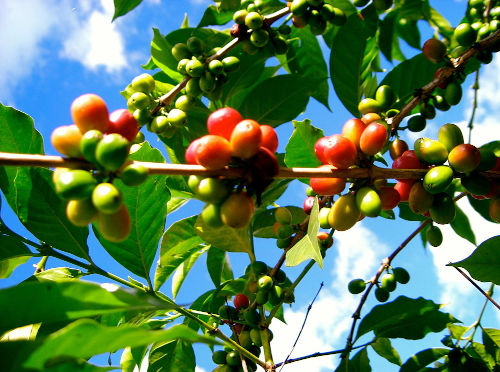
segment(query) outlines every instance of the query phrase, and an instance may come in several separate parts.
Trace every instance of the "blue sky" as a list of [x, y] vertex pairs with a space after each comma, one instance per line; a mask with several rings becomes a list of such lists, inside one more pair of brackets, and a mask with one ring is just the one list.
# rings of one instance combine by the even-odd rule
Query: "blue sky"
[[[210, 0], [170, 1], [146, 0], [134, 11], [111, 24], [113, 9], [112, 0], [43, 0], [3, 0], [0, 16], [0, 102], [26, 112], [34, 118], [36, 127], [46, 139], [55, 127], [71, 123], [69, 107], [74, 98], [84, 93], [93, 92], [104, 98], [110, 110], [125, 107], [126, 103], [119, 93], [142, 70], [139, 66], [148, 60], [153, 26], [165, 34], [178, 27], [187, 12], [191, 24], [196, 25]], [[283, 360], [298, 332], [308, 304], [322, 281], [326, 284], [310, 314], [306, 328], [292, 356], [298, 356], [318, 351], [326, 351], [343, 347], [353, 312], [360, 298], [346, 292], [347, 281], [357, 277], [370, 278], [377, 270], [380, 260], [397, 247], [417, 225], [400, 221], [388, 221], [380, 219], [366, 219], [347, 232], [335, 232], [335, 246], [329, 251], [323, 271], [316, 267], [298, 289], [297, 302], [292, 309], [285, 312], [288, 325], [274, 324], [275, 340], [272, 344], [276, 362]], [[441, 247], [424, 250], [418, 238], [394, 261], [394, 266], [405, 266], [412, 276], [410, 284], [398, 287], [393, 296], [424, 297], [445, 305], [443, 310], [451, 313], [467, 324], [473, 323], [484, 300], [454, 269], [445, 267], [446, 263], [466, 258], [475, 247], [454, 234], [447, 225], [443, 229], [445, 240]], [[497, 58], [481, 72], [479, 104], [472, 143], [478, 146], [497, 138], [499, 133], [497, 119], [500, 113], [497, 91], [500, 81], [500, 62]], [[299, 119], [310, 118], [314, 125], [324, 129], [326, 134], [338, 133], [349, 115], [333, 97], [329, 99], [334, 111], [329, 112], [312, 99], [307, 110]], [[448, 112], [439, 114], [422, 133], [404, 137], [410, 143], [419, 136], [436, 138], [438, 126], [452, 121], [464, 129], [471, 110], [471, 78], [464, 84], [465, 100]], [[193, 301], [210, 282], [204, 270], [204, 259], [200, 259], [179, 297], [180, 303]], [[478, 243], [500, 232], [499, 226], [484, 221], [465, 202], [459, 203], [471, 220]], [[403, 360], [427, 346], [439, 346], [443, 333], [429, 336], [422, 342], [395, 342]], [[337, 357], [322, 357], [288, 366], [287, 371], [316, 371], [326, 368], [332, 369], [338, 362]], [[435, 0], [430, 3], [447, 15], [455, 26], [463, 14], [467, 1]], [[295, 181], [279, 203], [283, 205], [303, 205], [305, 186]], [[270, 264], [275, 262], [280, 252], [271, 241], [257, 240], [256, 255]], [[91, 238], [90, 243], [98, 261], [125, 278], [128, 273], [121, 268]], [[0, 287], [9, 286], [29, 276], [34, 270], [27, 265], [13, 273], [11, 278], [0, 281]], [[200, 203], [192, 203], [167, 219], [167, 225], [176, 220], [199, 212]], [[200, 371], [213, 369], [207, 347], [199, 350]], [[4, 207], [1, 212], [4, 220], [11, 226], [26, 234], [11, 211]], [[231, 254], [235, 275], [241, 274], [248, 260], [237, 254]], [[489, 306], [484, 323], [493, 328], [499, 324], [500, 316]], [[291, 124], [286, 124], [278, 129], [281, 141], [279, 151], [283, 149], [292, 130]], [[397, 370], [377, 357], [376, 370]], [[295, 277], [303, 266], [288, 270], [290, 278]], [[57, 154], [47, 140], [45, 145], [47, 154]], [[422, 30], [427, 37], [433, 32], [425, 25]], [[148, 136], [153, 145], [161, 146], [154, 136]], [[363, 314], [376, 302], [371, 298]], [[48, 263], [56, 266], [62, 264], [53, 260]], [[169, 282], [163, 289], [170, 292]], [[408, 55], [417, 52], [407, 48]]]

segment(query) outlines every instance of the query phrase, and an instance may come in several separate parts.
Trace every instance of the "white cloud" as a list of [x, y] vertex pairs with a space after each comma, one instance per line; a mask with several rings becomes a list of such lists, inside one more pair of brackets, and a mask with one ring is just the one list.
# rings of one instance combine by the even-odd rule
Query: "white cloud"
[[[101, 0], [100, 7], [93, 7], [90, 9], [85, 5], [78, 9], [75, 13], [83, 13], [71, 19], [72, 24], [69, 36], [63, 43], [62, 57], [78, 61], [82, 63], [86, 68], [95, 69], [99, 67], [103, 67], [109, 72], [120, 70], [127, 66], [127, 59], [125, 53], [125, 46], [123, 37], [117, 27], [117, 23], [111, 23], [111, 21], [114, 10], [113, 4], [109, 1]], [[89, 4], [83, 0], [83, 4]]]
[[36, 0], [7, 0], [2, 3], [2, 10], [0, 14], [0, 91], [2, 95], [1, 99], [7, 101], [11, 100], [10, 92], [16, 85], [18, 81], [30, 74], [33, 68], [40, 63], [41, 50], [40, 45], [41, 41], [49, 35], [58, 21], [61, 13], [54, 1], [41, 2]]
[[[311, 310], [305, 327], [291, 358], [295, 357], [342, 348], [344, 344], [352, 320], [351, 316], [359, 301], [360, 297], [351, 294], [346, 290], [348, 282], [352, 279], [360, 277], [368, 280], [375, 272], [381, 260], [389, 252], [389, 247], [371, 231], [364, 227], [361, 222], [348, 231], [335, 233], [335, 243], [330, 254], [335, 254], [336, 258], [332, 271], [331, 285], [324, 288]], [[277, 322], [273, 322], [272, 328], [275, 338], [273, 342], [273, 357], [276, 362], [284, 360], [289, 352], [297, 336], [305, 316], [306, 309], [285, 310], [285, 315], [288, 325]], [[339, 355], [313, 358], [290, 364], [284, 370], [288, 372], [297, 372], [306, 370], [317, 371], [334, 368], [339, 362]], [[316, 289], [310, 288], [311, 299]]]

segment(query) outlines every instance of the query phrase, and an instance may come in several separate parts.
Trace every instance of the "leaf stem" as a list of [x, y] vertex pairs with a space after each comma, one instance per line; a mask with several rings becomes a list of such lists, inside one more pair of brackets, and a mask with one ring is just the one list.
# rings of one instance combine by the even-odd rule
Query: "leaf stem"
[[35, 266], [36, 269], [35, 270], [34, 274], [36, 274], [44, 271], [45, 270], [45, 266], [48, 258], [48, 256], [43, 256], [39, 262]]
[[472, 142], [471, 141], [471, 138], [476, 110], [478, 106], [478, 100], [479, 80], [479, 67], [476, 71], [475, 77], [475, 81], [472, 88], [474, 91], [474, 95], [472, 111], [470, 119], [468, 125], [469, 130], [468, 139], [468, 143]]

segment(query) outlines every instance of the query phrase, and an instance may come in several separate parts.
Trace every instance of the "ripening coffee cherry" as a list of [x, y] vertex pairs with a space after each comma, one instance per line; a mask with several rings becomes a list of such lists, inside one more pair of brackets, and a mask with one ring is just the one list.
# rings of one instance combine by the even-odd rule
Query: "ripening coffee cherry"
[[96, 129], [104, 133], [108, 129], [109, 121], [109, 115], [107, 107], [103, 99], [95, 94], [85, 94], [76, 98], [71, 105], [71, 115], [75, 124], [80, 130], [81, 133], [85, 133], [89, 130]]
[[333, 205], [330, 210], [330, 213], [328, 218], [330, 226], [336, 230], [343, 231], [347, 230], [354, 226], [359, 219], [361, 215], [361, 213], [357, 205], [356, 200], [355, 194], [351, 193], [346, 195], [341, 196]]
[[439, 63], [446, 55], [446, 48], [445, 44], [441, 41], [434, 38], [432, 38], [427, 40], [424, 44], [422, 48], [423, 55], [430, 61], [434, 63]]
[[250, 221], [254, 213], [255, 207], [253, 199], [244, 192], [240, 193], [233, 192], [222, 204], [221, 207], [221, 219], [225, 225], [235, 228], [241, 228], [246, 226]]
[[55, 149], [60, 153], [68, 157], [78, 157], [81, 155], [80, 144], [82, 136], [82, 132], [78, 128], [76, 125], [68, 125], [66, 126], [60, 126], [55, 129], [51, 135], [51, 142]]
[[455, 171], [463, 173], [467, 173], [471, 172], [476, 169], [479, 165], [481, 161], [481, 152], [475, 146], [468, 144], [462, 144], [453, 148], [450, 152], [448, 156], [448, 160], [450, 165]]
[[398, 138], [396, 138], [396, 139], [392, 141], [389, 147], [389, 150], [392, 161], [399, 157], [406, 151], [408, 150], [408, 145], [405, 141]]
[[256, 121], [250, 119], [246, 119], [239, 122], [234, 128], [231, 133], [230, 142], [232, 149], [232, 155], [244, 159], [248, 159], [256, 154], [261, 145], [262, 137], [260, 126]]
[[248, 296], [247, 296], [244, 294], [238, 294], [234, 297], [233, 302], [233, 303], [237, 311], [241, 310], [239, 309], [244, 309], [248, 307], [250, 303]]
[[364, 280], [362, 279], [354, 279], [349, 282], [348, 287], [349, 292], [353, 294], [357, 294], [362, 292], [365, 290], [366, 286], [366, 284]]
[[340, 169], [346, 169], [355, 163], [356, 158], [357, 154], [356, 146], [348, 139], [340, 135], [333, 135], [324, 140], [324, 148], [322, 157], [326, 160], [326, 162]]
[[360, 148], [363, 153], [367, 155], [374, 155], [382, 150], [386, 143], [388, 139], [388, 133], [386, 127], [382, 123], [378, 122], [371, 122], [366, 128], [361, 135], [360, 140]]
[[364, 115], [370, 113], [379, 113], [383, 111], [382, 106], [379, 102], [374, 99], [370, 98], [364, 98], [358, 105], [358, 109], [360, 113]]
[[126, 207], [123, 203], [121, 207], [117, 212], [109, 214], [105, 213], [98, 213], [97, 222], [97, 226], [99, 231], [105, 239], [114, 242], [120, 242], [126, 240], [129, 235], [131, 231], [131, 222], [130, 215]]
[[460, 129], [456, 124], [448, 123], [442, 126], [441, 126], [438, 132], [438, 141], [444, 145], [448, 152], [457, 146], [464, 143], [464, 138], [462, 133]]
[[116, 213], [121, 207], [123, 202], [123, 198], [122, 194], [118, 188], [110, 183], [101, 183], [95, 187], [92, 193], [92, 202], [95, 207], [99, 212], [109, 214]]
[[73, 225], [82, 227], [86, 226], [94, 221], [97, 217], [97, 211], [94, 206], [90, 198], [79, 200], [70, 200], [66, 207], [66, 215], [68, 219]]
[[489, 213], [490, 216], [493, 221], [497, 223], [500, 223], [500, 198], [495, 198], [497, 199], [494, 199], [490, 202]]
[[195, 153], [195, 157], [197, 164], [201, 165], [208, 169], [220, 169], [229, 164], [231, 157], [231, 144], [223, 137], [216, 135], [206, 135], [198, 139], [196, 146], [194, 149]]
[[408, 200], [409, 206], [412, 211], [417, 214], [425, 214], [432, 206], [434, 198], [432, 194], [427, 191], [426, 190], [421, 182], [415, 182], [411, 188]]
[[126, 109], [119, 109], [112, 112], [109, 116], [109, 123], [108, 130], [105, 132], [106, 134], [115, 133], [119, 134], [124, 137], [130, 142], [134, 140], [140, 128], [136, 118]]
[[398, 191], [393, 188], [395, 187], [383, 186], [385, 187], [381, 187], [378, 191], [381, 202], [382, 210], [391, 210], [393, 209], [399, 204], [400, 200], [400, 195]]
[[243, 9], [236, 11], [233, 16], [233, 20], [235, 23], [240, 25], [245, 24], [245, 19], [248, 14], [247, 10]]
[[[339, 194], [344, 190], [346, 183], [345, 178], [339, 178], [334, 177], [334, 178], [310, 178], [310, 184], [315, 193], [319, 195], [332, 195]], [[318, 168], [331, 169], [337, 169], [334, 166], [325, 164], [318, 167]]]
[[415, 153], [420, 160], [428, 164], [435, 165], [443, 164], [447, 160], [448, 156], [448, 152], [445, 147], [441, 142], [429, 139], [430, 138], [420, 138], [415, 141], [414, 148]]
[[267, 275], [260, 277], [257, 282], [258, 287], [260, 291], [268, 291], [272, 288], [273, 284], [273, 281], [271, 277]]
[[360, 138], [367, 125], [360, 119], [354, 118], [348, 120], [344, 125], [342, 131], [342, 135], [351, 141], [356, 147], [359, 151], [360, 145]]

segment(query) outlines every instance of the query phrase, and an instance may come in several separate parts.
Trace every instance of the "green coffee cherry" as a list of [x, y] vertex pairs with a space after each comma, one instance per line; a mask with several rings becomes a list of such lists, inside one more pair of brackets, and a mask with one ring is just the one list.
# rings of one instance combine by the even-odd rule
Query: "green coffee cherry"
[[199, 97], [202, 93], [202, 92], [199, 86], [199, 78], [192, 78], [187, 82], [186, 87], [186, 92], [188, 96], [193, 97]]
[[411, 117], [410, 117], [408, 121], [408, 129], [413, 132], [419, 132], [426, 128], [426, 120], [424, 116], [422, 115], [415, 115]]
[[90, 130], [83, 134], [79, 144], [81, 153], [86, 160], [93, 163], [96, 161], [95, 156], [95, 151], [98, 144], [102, 139], [103, 135], [101, 131], [95, 130]]
[[237, 57], [231, 56], [227, 56], [229, 57], [225, 57], [222, 61], [225, 73], [226, 72], [232, 72], [238, 70], [240, 65], [240, 61]]
[[390, 294], [389, 293], [386, 289], [379, 287], [375, 289], [375, 295], [376, 299], [380, 302], [386, 302], [389, 298]]
[[193, 36], [187, 40], [187, 47], [190, 52], [194, 55], [198, 55], [202, 54], [205, 50], [205, 44], [200, 38]]
[[222, 74], [224, 71], [224, 67], [223, 63], [219, 60], [213, 60], [209, 62], [208, 69], [209, 70], [211, 74], [218, 75]]
[[112, 214], [117, 212], [121, 207], [123, 203], [123, 197], [121, 192], [113, 184], [109, 183], [101, 183], [95, 187], [92, 193], [92, 203], [97, 210], [102, 213], [108, 214]]
[[183, 75], [187, 75], [188, 74], [186, 70], [186, 68], [187, 64], [192, 60], [190, 59], [182, 59], [182, 60], [178, 62], [177, 69], [177, 71]]
[[263, 17], [258, 13], [254, 11], [250, 11], [245, 18], [245, 25], [250, 29], [257, 30], [261, 28], [263, 24]]
[[168, 113], [168, 114], [167, 118], [170, 124], [176, 127], [182, 127], [186, 125], [188, 119], [187, 118], [187, 114], [183, 111], [179, 109], [175, 108]]
[[257, 284], [258, 284], [258, 288], [263, 291], [269, 291], [273, 285], [273, 281], [271, 277], [267, 275], [260, 277]]
[[394, 279], [395, 277], [396, 281], [402, 284], [406, 284], [409, 282], [410, 278], [410, 276], [407, 270], [401, 267], [400, 267], [393, 268]]
[[187, 45], [183, 43], [176, 43], [172, 48], [172, 54], [177, 61], [181, 61], [183, 59], [190, 59], [192, 55], [192, 54]]
[[441, 245], [443, 241], [443, 236], [441, 230], [436, 226], [432, 225], [427, 229], [426, 234], [426, 238], [430, 245], [437, 247]]
[[132, 110], [139, 109], [145, 109], [149, 107], [151, 103], [151, 99], [144, 93], [140, 92], [134, 92], [130, 97], [127, 102], [127, 107]]
[[158, 134], [162, 133], [166, 131], [170, 128], [172, 127], [167, 117], [163, 115], [161, 115], [154, 118], [153, 119], [151, 123], [151, 131]]
[[138, 164], [130, 164], [123, 169], [120, 174], [120, 178], [125, 185], [130, 186], [137, 186], [145, 182], [148, 176], [148, 170], [145, 166]]
[[364, 280], [362, 279], [354, 279], [349, 282], [348, 287], [349, 292], [353, 294], [357, 294], [362, 292], [365, 290], [366, 286], [366, 284]]
[[142, 92], [148, 94], [154, 91], [155, 87], [155, 81], [153, 77], [149, 74], [145, 73], [142, 74], [134, 78], [131, 83], [131, 88], [136, 92]]
[[197, 59], [192, 59], [187, 62], [185, 66], [185, 70], [188, 75], [192, 77], [200, 77], [203, 75], [204, 69], [204, 65]]
[[381, 281], [381, 287], [389, 292], [391, 292], [395, 290], [397, 285], [397, 282], [394, 275], [391, 273], [387, 273], [382, 276]]
[[265, 46], [269, 41], [269, 34], [266, 30], [260, 29], [255, 29], [250, 36], [250, 42], [255, 46], [259, 48], [261, 48]]

